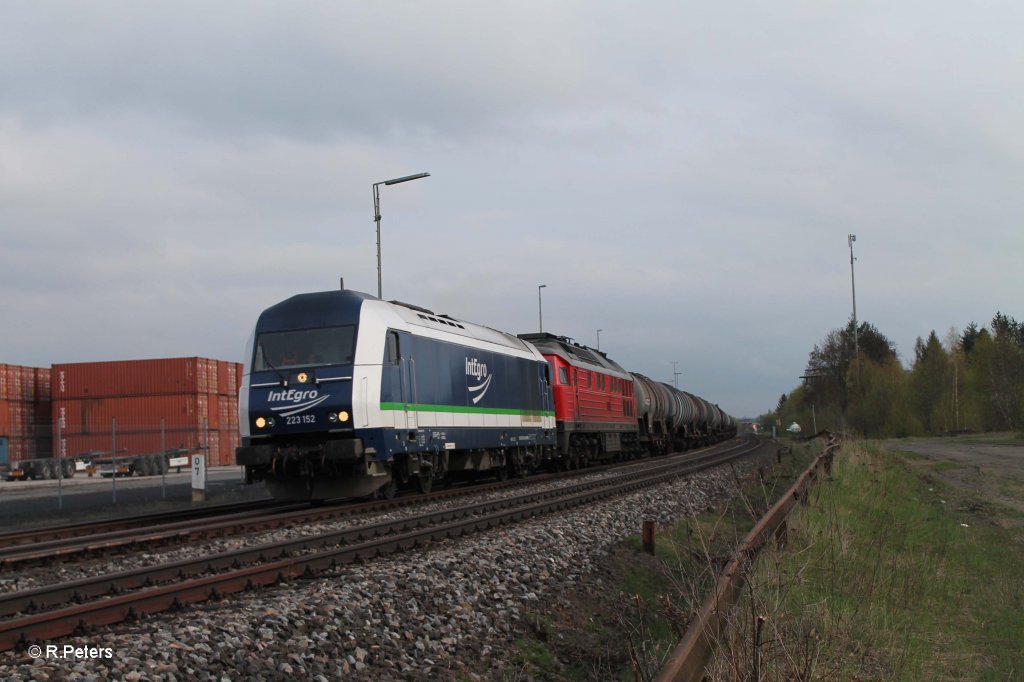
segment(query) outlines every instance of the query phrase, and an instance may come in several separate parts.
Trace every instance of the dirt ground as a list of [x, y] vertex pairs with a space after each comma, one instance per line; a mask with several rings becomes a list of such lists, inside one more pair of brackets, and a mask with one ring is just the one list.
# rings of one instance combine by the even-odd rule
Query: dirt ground
[[1016, 510], [1024, 516], [1024, 445], [976, 443], [958, 438], [930, 438], [926, 439], [911, 439], [885, 442], [885, 447], [891, 450], [911, 452], [927, 459], [917, 461], [931, 464], [929, 472], [944, 481], [979, 498], [981, 502], [996, 503]]

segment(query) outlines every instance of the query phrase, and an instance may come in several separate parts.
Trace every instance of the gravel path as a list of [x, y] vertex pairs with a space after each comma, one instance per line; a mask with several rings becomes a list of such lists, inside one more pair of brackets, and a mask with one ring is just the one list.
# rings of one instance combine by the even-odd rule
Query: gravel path
[[[732, 495], [735, 488], [732, 470], [726, 466], [607, 502], [462, 539], [435, 544], [427, 549], [361, 565], [343, 567], [329, 575], [241, 595], [141, 621], [59, 641], [55, 655], [31, 659], [24, 654], [0, 653], [0, 678], [14, 680], [137, 680], [356, 679], [360, 680], [497, 679], [517, 676], [509, 646], [525, 631], [527, 614], [570, 603], [560, 596], [573, 588], [613, 544], [638, 531], [644, 518], [663, 524], [703, 511], [719, 498]], [[65, 646], [100, 650], [63, 652]], [[747, 462], [735, 466], [742, 472], [755, 465]]]

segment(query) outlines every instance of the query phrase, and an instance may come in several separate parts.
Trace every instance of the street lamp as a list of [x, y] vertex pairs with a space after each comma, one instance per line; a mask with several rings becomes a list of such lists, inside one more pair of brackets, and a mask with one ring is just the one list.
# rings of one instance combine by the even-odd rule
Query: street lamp
[[379, 185], [392, 185], [422, 178], [429, 177], [430, 173], [425, 172], [415, 174], [401, 177], [379, 182], [372, 185], [373, 191], [377, 244], [377, 260], [378, 298], [382, 299], [381, 258], [380, 200], [379, 189]]
[[597, 350], [600, 350], [600, 333], [604, 330], [602, 329], [598, 329], [596, 330], [597, 334]]
[[543, 333], [542, 301], [541, 296], [541, 289], [548, 287], [546, 284], [538, 285], [538, 302], [539, 324], [539, 331]]
[[673, 384], [676, 389], [678, 389], [678, 376], [682, 375], [677, 370], [678, 361], [673, 361]]

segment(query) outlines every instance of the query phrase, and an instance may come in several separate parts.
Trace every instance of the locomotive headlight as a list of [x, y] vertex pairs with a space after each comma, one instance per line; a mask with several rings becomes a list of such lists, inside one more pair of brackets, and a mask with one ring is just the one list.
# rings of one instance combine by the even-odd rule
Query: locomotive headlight
[[338, 420], [341, 422], [347, 422], [350, 417], [349, 413], [343, 410], [338, 413]]
[[334, 412], [329, 412], [328, 417], [329, 422], [334, 423], [338, 421], [338, 414]]
[[332, 423], [343, 422], [347, 422], [350, 416], [347, 411], [342, 410], [338, 412], [330, 412], [328, 415], [328, 420]]
[[263, 428], [267, 425], [267, 420], [263, 417], [259, 417], [255, 419], [255, 424], [257, 428]]

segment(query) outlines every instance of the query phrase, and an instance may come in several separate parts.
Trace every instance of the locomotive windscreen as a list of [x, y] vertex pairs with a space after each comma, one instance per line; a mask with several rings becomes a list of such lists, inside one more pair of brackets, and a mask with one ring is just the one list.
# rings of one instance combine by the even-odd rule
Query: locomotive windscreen
[[352, 363], [355, 349], [355, 325], [261, 333], [257, 336], [253, 366], [254, 371], [278, 370], [293, 368], [305, 368]]

